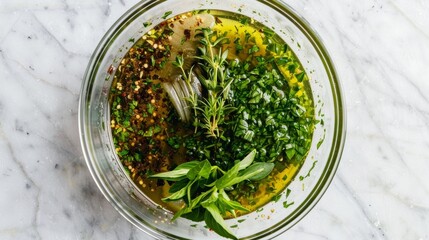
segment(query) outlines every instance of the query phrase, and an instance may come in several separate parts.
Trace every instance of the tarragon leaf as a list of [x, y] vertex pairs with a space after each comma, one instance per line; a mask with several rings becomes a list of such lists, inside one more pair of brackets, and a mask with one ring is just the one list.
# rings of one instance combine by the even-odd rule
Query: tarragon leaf
[[185, 187], [188, 185], [189, 181], [188, 179], [183, 179], [183, 180], [175, 182], [175, 183], [170, 186], [169, 193], [173, 193], [176, 192]]
[[189, 169], [177, 169], [179, 170], [175, 170], [161, 173], [155, 174], [150, 176], [150, 178], [159, 178], [170, 181], [179, 181], [187, 178], [186, 176], [189, 171]]
[[189, 186], [189, 182], [186, 186], [178, 191], [177, 191], [169, 196], [162, 199], [164, 201], [174, 201], [182, 199], [186, 194]]
[[208, 179], [210, 175], [211, 171], [211, 165], [209, 161], [207, 160], [201, 162], [200, 163], [188, 171], [187, 176], [190, 180], [194, 180], [197, 176], [204, 177], [202, 178]]
[[211, 204], [215, 203], [218, 199], [219, 195], [217, 191], [215, 191], [210, 195], [211, 196], [204, 201], [200, 204], [204, 207], [206, 207]]
[[208, 194], [212, 192], [213, 191], [207, 191], [194, 198], [190, 203], [189, 201], [188, 205], [177, 212], [176, 213], [173, 217], [171, 221], [175, 221], [178, 218], [185, 214], [190, 213], [196, 208], [200, 205], [200, 203]]
[[179, 181], [187, 178], [186, 175], [188, 174], [189, 170], [193, 168], [199, 164], [201, 162], [197, 161], [189, 161], [191, 162], [186, 162], [181, 164], [174, 169], [174, 170], [166, 172], [155, 174], [150, 176], [150, 178], [159, 178], [164, 180], [173, 181]]
[[219, 194], [219, 202], [218, 200], [219, 206], [222, 205], [224, 206], [225, 210], [229, 211], [232, 210], [238, 210], [242, 211], [249, 212], [249, 210], [241, 205], [239, 202], [231, 200], [229, 198], [226, 194], [226, 193], [222, 194]]
[[238, 239], [231, 231], [226, 224], [226, 223], [221, 214], [217, 206], [214, 203], [207, 206], [206, 205], [206, 210], [204, 220], [208, 227], [218, 234], [224, 237], [238, 240]]
[[189, 161], [191, 162], [186, 162], [181, 164], [177, 166], [174, 170], [184, 169], [188, 169], [189, 170], [196, 166], [201, 162], [199, 161]]
[[272, 163], [258, 162], [253, 164], [244, 170], [240, 174], [240, 175], [223, 184], [221, 188], [226, 188], [232, 186], [241, 182], [245, 180], [260, 180], [268, 176], [274, 167], [274, 163]]
[[233, 186], [229, 183], [232, 181], [238, 176], [240, 165], [240, 163], [237, 163], [220, 178], [217, 180], [216, 181], [216, 185], [215, 185], [218, 189], [222, 189], [228, 186]]
[[253, 180], [255, 181], [260, 180], [266, 177], [270, 174], [274, 167], [274, 163], [258, 162], [253, 164], [246, 169], [241, 173], [240, 178], [243, 178], [249, 180]]
[[189, 213], [193, 212], [191, 211], [193, 210], [188, 207], [185, 207], [176, 212], [171, 220], [172, 222], [176, 220], [177, 218], [181, 217], [186, 214]]
[[253, 150], [244, 158], [240, 162], [239, 171], [244, 169], [251, 165], [254, 159], [256, 154], [256, 150], [255, 149]]
[[195, 222], [199, 222], [204, 221], [204, 216], [206, 211], [203, 207], [199, 207], [194, 209], [190, 212], [186, 213], [180, 216], [182, 217], [190, 220]]
[[[219, 179], [216, 182], [216, 186], [218, 189], [222, 189], [233, 185], [238, 183], [237, 180], [238, 175], [239, 171], [248, 168], [252, 163], [254, 159], [256, 154], [256, 150], [252, 150], [245, 158], [236, 164], [229, 170]], [[241, 182], [242, 180], [238, 181]]]
[[240, 203], [235, 201], [231, 200], [223, 189], [221, 189], [219, 195], [217, 203], [217, 205], [222, 215], [225, 215], [227, 211], [232, 213], [234, 217], [236, 217], [236, 213], [235, 210], [239, 210], [241, 211], [248, 212], [249, 210], [241, 205]]

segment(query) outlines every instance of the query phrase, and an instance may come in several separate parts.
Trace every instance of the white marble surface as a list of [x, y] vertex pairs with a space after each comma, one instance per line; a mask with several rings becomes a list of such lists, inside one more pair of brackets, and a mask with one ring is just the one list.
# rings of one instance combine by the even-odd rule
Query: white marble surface
[[[301, 221], [289, 231], [276, 239], [400, 239], [429, 240], [429, 2], [425, 0], [345, 0], [341, 1], [305, 0], [286, 0], [314, 26], [331, 53], [342, 81], [348, 114], [348, 133], [342, 161], [332, 184], [318, 205]], [[91, 53], [109, 26], [138, 0], [16, 0], [12, 1], [0, 0], [0, 239], [150, 239], [119, 215], [104, 198], [93, 181], [83, 159], [78, 135], [77, 116], [78, 99], [82, 78]]]

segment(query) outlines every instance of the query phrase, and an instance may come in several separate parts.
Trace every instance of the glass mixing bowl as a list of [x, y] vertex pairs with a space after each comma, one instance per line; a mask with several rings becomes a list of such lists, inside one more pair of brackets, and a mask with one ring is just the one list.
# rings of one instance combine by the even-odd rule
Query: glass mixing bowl
[[318, 36], [305, 20], [283, 2], [263, 0], [224, 0], [220, 1], [198, 0], [148, 0], [140, 2], [124, 14], [109, 30], [98, 45], [89, 63], [80, 95], [79, 124], [82, 148], [89, 169], [100, 190], [117, 211], [137, 227], [156, 239], [222, 239], [217, 234], [204, 227], [204, 223], [194, 223], [183, 218], [171, 223], [172, 215], [149, 200], [134, 184], [124, 171], [115, 151], [111, 134], [108, 95], [114, 72], [120, 61], [132, 44], [129, 39], [138, 38], [152, 27], [145, 27], [142, 23], [151, 21], [153, 26], [163, 21], [162, 17], [166, 11], [173, 11], [171, 16], [197, 9], [212, 9], [236, 12], [253, 18], [269, 27], [274, 27], [275, 31], [288, 43], [300, 60], [308, 73], [318, 119], [323, 119], [324, 124], [316, 127], [311, 148], [308, 156], [294, 180], [290, 183], [279, 201], [269, 203], [258, 211], [233, 219], [227, 220], [228, 226], [239, 224], [231, 230], [241, 239], [270, 239], [280, 234], [293, 226], [312, 209], [326, 190], [334, 175], [340, 160], [345, 138], [345, 114], [341, 90], [332, 61]]

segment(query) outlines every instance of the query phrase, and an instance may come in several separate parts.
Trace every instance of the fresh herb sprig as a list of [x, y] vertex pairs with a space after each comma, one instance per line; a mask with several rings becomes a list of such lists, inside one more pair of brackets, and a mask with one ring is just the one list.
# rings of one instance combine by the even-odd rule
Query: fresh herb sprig
[[[227, 49], [223, 51], [222, 46], [230, 41], [225, 34], [221, 34], [209, 28], [203, 28], [197, 30], [195, 38], [199, 40], [200, 46], [198, 47], [199, 55], [194, 57], [198, 62], [196, 67], [192, 66], [190, 70], [186, 71], [184, 67], [184, 56], [178, 55], [172, 64], [181, 70], [182, 79], [186, 84], [186, 86], [178, 87], [176, 92], [180, 99], [171, 99], [174, 101], [181, 101], [185, 99], [179, 97], [183, 95], [188, 103], [176, 105], [188, 108], [193, 109], [195, 133], [199, 127], [205, 129], [207, 135], [214, 138], [219, 138], [221, 135], [221, 126], [224, 122], [225, 118], [233, 109], [228, 103], [230, 86], [234, 78], [227, 78], [228, 53]], [[192, 86], [192, 81], [199, 81], [204, 87], [206, 91], [206, 95], [203, 99], [199, 99]], [[187, 121], [192, 117], [188, 115], [188, 109], [176, 109], [179, 111], [186, 111], [181, 120]], [[195, 78], [194, 71], [198, 77]], [[199, 95], [203, 93], [199, 92]]]
[[173, 170], [168, 172], [160, 173], [150, 176], [152, 178], [157, 178], [173, 182], [175, 182], [170, 188], [170, 196], [162, 199], [164, 201], [174, 201], [183, 200], [186, 205], [174, 215], [172, 222], [181, 216], [194, 221], [205, 221], [206, 225], [221, 236], [233, 239], [237, 239], [226, 224], [224, 218], [228, 212], [236, 217], [236, 210], [247, 212], [249, 210], [242, 206], [239, 202], [231, 200], [226, 192], [231, 189], [237, 184], [246, 180], [251, 180], [255, 181], [263, 179], [268, 176], [274, 167], [274, 163], [253, 162], [256, 154], [256, 150], [252, 150], [244, 159], [235, 163], [233, 167], [227, 171], [224, 171], [217, 166], [212, 166], [208, 160], [202, 161], [192, 161], [181, 164]]
[[222, 45], [229, 42], [229, 40], [225, 35], [221, 35], [209, 28], [204, 28], [199, 30], [195, 37], [199, 39], [201, 46], [199, 47], [200, 55], [194, 58], [199, 59], [198, 66], [199, 71], [198, 78], [207, 91], [207, 97], [203, 100], [201, 100], [199, 105], [197, 108], [202, 116], [202, 120], [200, 126], [205, 129], [208, 136], [217, 138], [221, 135], [220, 126], [224, 121], [225, 116], [234, 109], [227, 103], [229, 91], [233, 78], [226, 82], [226, 67], [228, 63], [227, 59], [228, 55], [228, 50], [222, 50]]

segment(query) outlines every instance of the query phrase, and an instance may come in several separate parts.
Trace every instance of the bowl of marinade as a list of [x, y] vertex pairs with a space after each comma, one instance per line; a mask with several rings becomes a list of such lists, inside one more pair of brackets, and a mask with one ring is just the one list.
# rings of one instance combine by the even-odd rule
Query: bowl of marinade
[[79, 126], [83, 152], [89, 169], [100, 190], [117, 211], [134, 225], [155, 239], [271, 239], [292, 227], [312, 209], [326, 190], [334, 175], [340, 160], [345, 136], [345, 113], [340, 84], [331, 59], [318, 36], [306, 21], [285, 3], [274, 1], [253, 0], [191, 1], [164, 0], [160, 1], [141, 1], [124, 14], [108, 31], [96, 48], [88, 66], [80, 95]]

